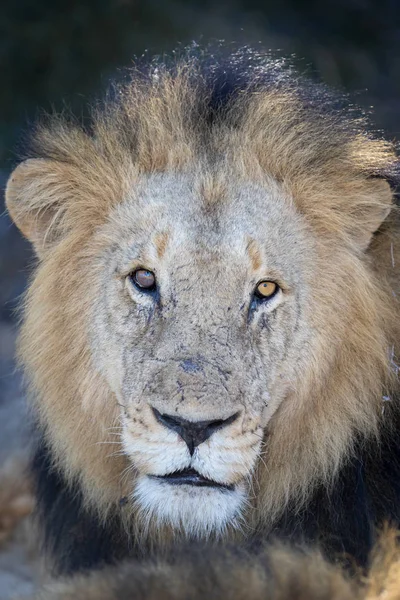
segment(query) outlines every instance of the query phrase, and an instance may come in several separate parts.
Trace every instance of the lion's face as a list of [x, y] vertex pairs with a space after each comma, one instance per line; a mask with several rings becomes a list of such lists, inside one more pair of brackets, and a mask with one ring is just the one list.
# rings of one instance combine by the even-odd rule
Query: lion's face
[[[132, 464], [132, 498], [148, 516], [198, 535], [222, 530], [228, 522], [234, 523], [251, 493], [251, 478], [260, 456], [265, 428], [274, 413], [306, 369], [309, 355], [311, 283], [306, 264], [311, 265], [314, 250], [310, 234], [306, 239], [304, 223], [278, 186], [272, 182], [264, 187], [232, 181], [219, 186], [217, 202], [207, 201], [206, 183], [197, 175], [154, 175], [142, 181], [129, 198], [115, 210], [98, 236], [103, 240], [117, 240], [107, 246], [99, 261], [92, 345], [96, 363], [117, 397], [120, 406], [123, 450]], [[267, 282], [265, 296], [260, 295], [259, 282]]]

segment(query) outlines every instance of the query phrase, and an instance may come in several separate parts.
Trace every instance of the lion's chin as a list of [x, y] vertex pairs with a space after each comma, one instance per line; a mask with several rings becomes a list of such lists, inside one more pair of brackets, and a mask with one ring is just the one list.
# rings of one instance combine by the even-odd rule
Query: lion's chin
[[208, 538], [212, 536], [219, 537], [223, 536], [229, 528], [239, 529], [242, 521], [241, 517], [247, 496], [245, 487], [242, 483], [234, 486], [193, 485], [189, 483], [182, 483], [178, 485], [171, 483], [165, 478], [157, 478], [146, 476], [140, 476], [136, 483], [132, 498], [139, 510], [141, 519], [145, 528], [157, 526], [161, 527], [168, 526], [190, 538]]

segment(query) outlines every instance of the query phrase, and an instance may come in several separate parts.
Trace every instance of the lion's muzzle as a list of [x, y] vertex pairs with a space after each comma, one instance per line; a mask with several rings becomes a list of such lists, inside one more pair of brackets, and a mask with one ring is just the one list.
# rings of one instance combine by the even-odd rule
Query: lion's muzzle
[[193, 456], [195, 448], [204, 442], [216, 432], [224, 428], [234, 422], [239, 416], [238, 412], [225, 419], [221, 419], [201, 421], [190, 421], [181, 417], [174, 415], [161, 414], [154, 406], [152, 410], [158, 422], [168, 429], [176, 432], [184, 440], [188, 447], [191, 456]]

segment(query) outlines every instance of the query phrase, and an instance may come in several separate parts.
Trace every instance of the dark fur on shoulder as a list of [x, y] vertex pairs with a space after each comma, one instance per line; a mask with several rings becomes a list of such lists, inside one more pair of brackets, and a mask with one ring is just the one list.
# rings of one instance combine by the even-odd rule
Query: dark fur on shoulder
[[64, 574], [68, 574], [101, 566], [130, 555], [130, 541], [122, 526], [121, 520], [117, 516], [109, 515], [107, 519], [103, 521], [92, 511], [88, 510], [84, 505], [82, 494], [78, 485], [73, 486], [65, 481], [62, 475], [53, 465], [48, 448], [42, 437], [38, 443], [32, 462], [32, 471], [35, 477], [35, 483], [37, 503], [37, 509], [36, 513], [42, 533], [42, 541], [45, 551], [54, 558], [51, 569]]

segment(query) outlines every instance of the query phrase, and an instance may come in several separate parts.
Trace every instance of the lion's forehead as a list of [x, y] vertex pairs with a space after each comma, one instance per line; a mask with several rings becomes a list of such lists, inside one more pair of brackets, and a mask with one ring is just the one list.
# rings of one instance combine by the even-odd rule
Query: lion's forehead
[[296, 209], [292, 199], [274, 179], [266, 179], [263, 185], [239, 180], [233, 174], [229, 176], [219, 173], [213, 177], [203, 173], [168, 173], [148, 175], [132, 188], [131, 192], [118, 209], [118, 218], [113, 220], [114, 227], [118, 230], [120, 260], [127, 263], [140, 255], [149, 257], [149, 262], [169, 257], [185, 263], [190, 255], [192, 268], [197, 265], [202, 272], [204, 266], [214, 265], [234, 270], [241, 266], [246, 267], [252, 258], [255, 270], [260, 267], [278, 269], [295, 281], [298, 276], [301, 263], [311, 256], [313, 251], [312, 237], [303, 217]]

